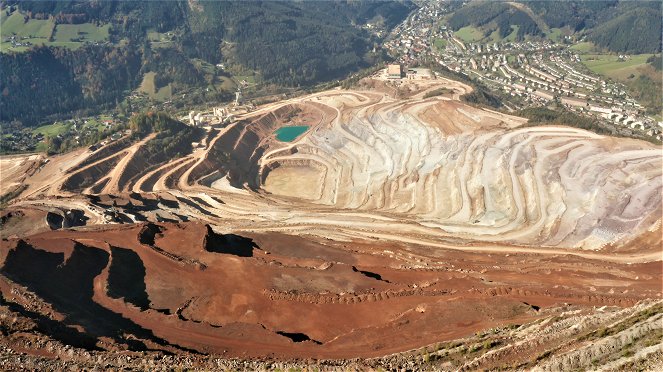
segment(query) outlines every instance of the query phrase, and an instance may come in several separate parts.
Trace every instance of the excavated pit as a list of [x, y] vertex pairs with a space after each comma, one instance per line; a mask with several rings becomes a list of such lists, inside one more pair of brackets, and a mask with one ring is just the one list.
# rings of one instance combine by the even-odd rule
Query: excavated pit
[[[582, 248], [595, 248], [611, 243], [633, 229], [642, 231], [649, 227], [641, 221], [661, 211], [661, 152], [641, 142], [627, 140], [617, 143], [612, 139], [576, 129], [560, 127], [532, 127], [520, 129], [507, 129], [520, 121], [508, 123], [500, 114], [481, 110], [450, 101], [426, 101], [401, 104], [395, 102], [370, 105], [363, 101], [357, 108], [342, 103], [349, 121], [334, 120], [324, 121], [290, 144], [274, 140], [273, 131], [285, 109], [281, 108], [250, 121], [240, 122], [219, 137], [205, 160], [218, 165], [200, 164], [190, 173], [209, 187], [224, 176], [234, 188], [265, 192], [276, 198], [298, 199], [303, 205], [319, 205], [341, 210], [378, 212], [419, 220], [422, 225], [458, 237], [488, 241], [498, 240], [513, 244], [559, 245]], [[314, 105], [333, 107], [339, 103], [328, 99]], [[306, 110], [310, 103], [300, 105]]]
[[[154, 137], [103, 148], [91, 154], [82, 150], [51, 158], [34, 174], [7, 176], [8, 183], [28, 185], [3, 216], [0, 249], [0, 306], [18, 316], [31, 316], [41, 324], [39, 331], [87, 348], [223, 355], [244, 358], [372, 358], [463, 338], [467, 351], [453, 369], [499, 368], [497, 361], [512, 358], [507, 349], [486, 350], [504, 345], [529, 358], [546, 352], [537, 341], [560, 346], [570, 338], [556, 333], [557, 321], [569, 323], [561, 329], [574, 335], [581, 316], [611, 324], [610, 315], [661, 298], [661, 193], [662, 159], [660, 146], [629, 139], [608, 137], [565, 126], [524, 126], [524, 119], [466, 105], [449, 96], [423, 98], [426, 90], [449, 84], [459, 93], [472, 89], [457, 82], [421, 82], [403, 98], [390, 97], [387, 85], [378, 91], [334, 90], [274, 103], [237, 116], [239, 121], [210, 130], [196, 150], [145, 162], [143, 158]], [[287, 126], [308, 126], [308, 130], [290, 142], [279, 141], [276, 131]], [[84, 210], [85, 225], [70, 229], [64, 211]], [[547, 327], [554, 335], [508, 328], [512, 324]], [[504, 340], [487, 340], [482, 332], [491, 328], [508, 334]], [[474, 359], [474, 343], [486, 349], [485, 359]], [[549, 366], [575, 366], [572, 355]], [[5, 317], [0, 326], [15, 327]]]

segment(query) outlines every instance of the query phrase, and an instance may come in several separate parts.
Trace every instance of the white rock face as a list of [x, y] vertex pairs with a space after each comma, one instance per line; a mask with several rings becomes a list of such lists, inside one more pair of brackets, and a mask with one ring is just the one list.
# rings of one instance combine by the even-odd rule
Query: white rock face
[[[232, 223], [235, 229], [247, 231], [282, 231], [294, 234], [310, 234], [329, 239], [347, 241], [359, 238], [430, 247], [506, 252], [568, 254], [566, 248], [576, 249], [572, 254], [587, 255], [603, 248], [616, 248], [605, 254], [596, 252], [593, 258], [643, 262], [660, 259], [662, 199], [663, 153], [661, 147], [643, 141], [605, 136], [565, 126], [523, 126], [525, 119], [474, 107], [448, 97], [422, 98], [427, 90], [455, 83], [430, 81], [430, 86], [413, 89], [411, 98], [397, 99], [375, 91], [327, 91], [263, 106], [230, 125], [209, 133], [205, 147], [170, 161], [147, 167], [139, 159], [149, 137], [139, 142], [101, 149], [86, 158], [85, 153], [73, 153], [56, 158], [24, 182], [29, 186], [24, 195], [70, 195], [71, 191], [87, 194], [158, 192], [206, 199], [204, 204], [193, 198], [172, 213], [184, 213], [191, 218], [221, 224]], [[295, 122], [309, 129], [292, 142], [280, 142], [274, 132]], [[104, 221], [103, 212], [90, 210], [97, 220]], [[58, 206], [63, 202], [54, 198], [48, 204]], [[7, 183], [19, 183], [18, 177], [9, 177]], [[457, 94], [462, 86], [451, 85]], [[75, 165], [85, 159], [85, 167]], [[624, 253], [619, 259], [613, 253]]]
[[[644, 142], [612, 138], [573, 128], [544, 126], [508, 129], [518, 123], [508, 123], [510, 117], [446, 101], [424, 101], [417, 103], [376, 103], [350, 109], [346, 105], [343, 118], [338, 117], [330, 126], [319, 128], [299, 141], [295, 153], [280, 153], [261, 159], [262, 168], [276, 162], [286, 171], [289, 163], [314, 170], [319, 177], [308, 180], [311, 190], [320, 190], [317, 197], [307, 196], [314, 203], [350, 210], [361, 210], [407, 216], [423, 226], [439, 229], [440, 233], [480, 240], [597, 249], [630, 233], [649, 228], [661, 215], [662, 165], [661, 149]], [[329, 98], [325, 103], [333, 107], [335, 102]], [[270, 192], [279, 193], [278, 187]]]

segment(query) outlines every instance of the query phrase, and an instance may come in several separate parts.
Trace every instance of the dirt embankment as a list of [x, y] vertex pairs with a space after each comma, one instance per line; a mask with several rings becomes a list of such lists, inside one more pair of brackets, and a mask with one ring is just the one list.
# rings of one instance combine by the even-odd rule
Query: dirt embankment
[[[222, 234], [205, 225], [194, 223], [168, 224], [147, 224], [57, 231], [1, 242], [0, 271], [6, 278], [0, 287], [26, 286], [52, 308], [54, 321], [82, 328], [79, 345], [100, 345], [101, 340], [110, 340], [131, 350], [166, 350], [222, 353], [226, 355], [334, 358], [375, 357], [460, 337], [508, 322], [523, 322], [556, 313], [558, 307], [569, 303], [583, 310], [599, 306], [626, 307], [656, 295], [662, 276], [660, 265], [630, 265], [606, 264], [575, 258], [547, 258], [529, 255], [485, 255], [445, 251], [445, 258], [422, 269], [402, 268], [409, 248], [392, 245], [379, 248], [373, 243], [357, 241], [350, 244], [320, 242], [279, 234]], [[98, 314], [104, 315], [104, 321], [99, 323]]]
[[127, 148], [131, 144], [131, 140], [127, 137], [125, 137], [117, 141], [112, 142], [95, 151], [81, 162], [67, 170], [67, 173], [72, 173], [82, 169], [87, 166], [105, 158], [110, 157]]
[[120, 161], [123, 157], [127, 155], [127, 152], [122, 152], [114, 156], [87, 166], [74, 173], [67, 178], [62, 185], [62, 189], [71, 192], [80, 192], [96, 183], [101, 179], [108, 175]]

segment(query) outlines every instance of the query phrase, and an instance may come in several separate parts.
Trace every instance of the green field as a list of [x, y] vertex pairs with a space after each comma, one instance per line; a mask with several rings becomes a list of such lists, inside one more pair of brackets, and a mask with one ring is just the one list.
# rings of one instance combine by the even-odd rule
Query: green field
[[243, 80], [252, 85], [255, 84], [255, 76], [251, 75], [235, 75], [237, 76], [233, 76], [234, 80], [238, 82], [239, 83]]
[[168, 41], [166, 39], [167, 35], [163, 33], [155, 32], [151, 31], [147, 33], [148, 40], [153, 42], [166, 41]]
[[440, 38], [436, 38], [435, 40], [434, 38], [433, 44], [438, 51], [444, 51], [447, 45], [447, 41], [444, 39]]
[[91, 23], [85, 23], [83, 24], [61, 24], [57, 25], [55, 34], [54, 36], [55, 42], [69, 42], [78, 39], [81, 41], [98, 42], [107, 40], [109, 36], [109, 31], [110, 25], [108, 24], [98, 27]]
[[21, 52], [29, 49], [32, 46], [25, 46], [13, 47], [11, 43], [6, 41], [10, 36], [16, 36], [18, 42], [25, 43], [29, 42], [34, 45], [44, 44], [48, 39], [54, 30], [55, 24], [53, 20], [39, 20], [31, 19], [25, 22], [24, 17], [20, 12], [16, 11], [9, 15], [2, 11], [0, 17], [0, 51], [4, 52], [11, 51]]
[[10, 50], [20, 52], [28, 50], [30, 46], [13, 47], [11, 43], [4, 41], [8, 38], [15, 35], [18, 39], [17, 41], [23, 43], [29, 42], [34, 45], [42, 44], [47, 41], [56, 24], [51, 20], [29, 20], [25, 23], [23, 15], [16, 11], [9, 16], [2, 10], [0, 18], [0, 51], [5, 52]]
[[[30, 42], [33, 46], [18, 46], [16, 47], [12, 46], [11, 42], [0, 42], [0, 52], [10, 52], [8, 51], [17, 52], [23, 52], [28, 50], [36, 45], [40, 45], [45, 43], [46, 39], [36, 38], [29, 39], [24, 39], [19, 41], [24, 42]], [[2, 39], [4, 40], [4, 36]]]
[[235, 91], [237, 88], [237, 86], [233, 80], [229, 78], [222, 76], [221, 77], [217, 77], [215, 86], [216, 88], [217, 89], [226, 91], [231, 92]]
[[24, 16], [20, 12], [16, 11], [9, 16], [3, 10], [0, 20], [1, 25], [0, 32], [2, 39], [14, 35], [21, 37], [39, 38], [48, 39], [55, 26], [55, 22], [52, 20], [39, 20], [31, 19], [24, 23]]
[[112, 117], [107, 115], [100, 115], [99, 117], [95, 117], [87, 118], [87, 123], [83, 125], [82, 130], [86, 130], [88, 129], [96, 131], [102, 131], [106, 128], [104, 122], [106, 120], [112, 120]]
[[514, 42], [516, 41], [519, 30], [519, 25], [511, 25], [512, 32], [505, 38], [505, 40], [510, 42]]
[[68, 131], [72, 124], [65, 122], [56, 122], [56, 123], [39, 127], [33, 129], [33, 134], [41, 133], [45, 136], [54, 137], [60, 134], [63, 134]]
[[646, 60], [653, 55], [649, 54], [632, 55], [627, 59], [623, 61], [619, 60], [618, 56], [614, 55], [596, 54], [586, 54], [581, 56], [582, 62], [585, 65], [593, 72], [615, 79], [625, 79], [632, 74], [637, 75], [639, 68], [644, 66], [647, 64]]
[[35, 151], [38, 152], [45, 152], [48, 150], [48, 146], [46, 142], [47, 141], [42, 141], [38, 143], [37, 144], [35, 147]]
[[148, 39], [150, 42], [151, 47], [156, 48], [160, 48], [169, 47], [173, 45], [172, 37], [166, 33], [161, 33], [152, 31], [148, 33]]
[[487, 43], [488, 42], [512, 42], [516, 41], [518, 32], [519, 30], [519, 25], [511, 25], [511, 30], [512, 30], [510, 34], [503, 38], [500, 37], [499, 29], [497, 29], [491, 33], [488, 37]]
[[149, 95], [154, 94], [156, 89], [154, 80], [157, 73], [153, 72], [147, 72], [144, 76], [142, 81], [139, 87], [139, 91], [143, 92]]
[[497, 42], [501, 41], [501, 39], [499, 34], [499, 30], [494, 30], [488, 37], [488, 42]]
[[172, 88], [170, 84], [157, 90], [155, 83], [156, 72], [147, 72], [145, 74], [140, 86], [139, 85], [138, 91], [145, 93], [151, 98], [157, 101], [166, 101], [172, 97]]
[[[49, 46], [58, 47], [65, 47], [69, 49], [74, 50], [78, 49], [83, 46], [83, 43], [79, 42], [61, 41], [57, 41], [59, 42], [54, 42], [42, 43]], [[13, 49], [16, 50], [16, 48]]]
[[279, 140], [283, 142], [291, 142], [293, 141], [302, 134], [308, 130], [309, 126], [285, 126], [287, 127], [282, 127], [275, 131], [276, 137]]
[[562, 30], [559, 28], [551, 28], [547, 34], [546, 35], [547, 38], [555, 42], [560, 42], [562, 38]]
[[458, 38], [464, 42], [475, 42], [480, 40], [484, 37], [482, 32], [476, 28], [471, 26], [467, 26], [460, 29], [454, 33]]
[[593, 43], [589, 42], [580, 42], [570, 47], [570, 49], [574, 50], [580, 53], [588, 53], [595, 50], [595, 47]]
[[192, 58], [191, 61], [197, 69], [203, 72], [208, 75], [214, 75], [215, 73], [215, 66], [212, 64], [203, 60], [196, 58]]
[[[98, 26], [91, 23], [75, 24], [58, 24], [57, 26], [53, 20], [44, 20], [30, 19], [25, 23], [25, 15], [15, 10], [11, 15], [7, 15], [4, 11], [0, 13], [0, 51], [5, 52], [23, 52], [37, 45], [59, 46], [74, 49], [80, 48], [84, 42], [98, 42], [107, 41], [109, 37], [110, 24]], [[5, 41], [12, 36], [17, 36], [17, 42], [24, 43], [31, 43], [31, 46], [21, 46], [13, 47], [11, 42]], [[52, 37], [52, 41], [48, 40]]]
[[173, 94], [172, 88], [171, 84], [168, 84], [168, 85], [161, 88], [154, 94], [154, 99], [158, 101], [165, 101], [171, 99]]

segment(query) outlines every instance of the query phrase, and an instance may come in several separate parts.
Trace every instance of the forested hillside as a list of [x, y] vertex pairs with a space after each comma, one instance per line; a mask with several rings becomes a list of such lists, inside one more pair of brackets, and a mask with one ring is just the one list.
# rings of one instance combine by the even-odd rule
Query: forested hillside
[[[93, 111], [115, 106], [140, 85], [146, 73], [154, 73], [153, 88], [168, 86], [172, 93], [187, 92], [192, 88], [218, 89], [217, 78], [234, 74], [251, 74], [260, 83], [282, 86], [306, 86], [342, 77], [386, 57], [381, 50], [373, 51], [387, 31], [407, 16], [414, 5], [406, 1], [380, 2], [359, 1], [345, 2], [223, 2], [172, 1], [166, 6], [159, 2], [95, 1], [10, 1], [1, 3], [3, 20], [12, 20], [12, 34], [1, 33], [5, 46], [16, 29], [23, 31], [16, 40], [30, 39], [36, 46], [17, 51], [5, 50], [0, 55], [3, 73], [0, 79], [0, 90], [3, 95], [0, 111], [0, 121], [20, 120], [25, 125], [36, 125], [50, 116], [66, 115], [76, 110]], [[27, 29], [47, 20], [52, 29], [48, 38], [22, 30], [16, 20], [20, 14]], [[100, 42], [85, 42], [88, 32], [96, 27], [108, 29], [107, 38]], [[60, 40], [57, 36], [70, 25], [85, 25], [74, 29], [72, 38]], [[362, 26], [369, 22], [383, 30], [382, 34], [371, 33]], [[219, 91], [205, 95], [216, 100], [226, 96], [228, 92]], [[202, 64], [225, 66], [211, 70]]]
[[[407, 16], [409, 8], [398, 2], [362, 2], [354, 3], [320, 2], [309, 3], [279, 2], [250, 3], [242, 2], [200, 2], [200, 8], [192, 8], [192, 29], [198, 34], [216, 34], [219, 41], [225, 35], [222, 51], [228, 62], [240, 65], [259, 72], [265, 80], [282, 85], [302, 85], [341, 77], [349, 71], [368, 66], [381, 56], [370, 53], [376, 41], [368, 33], [353, 26], [372, 20], [381, 21], [388, 29]], [[224, 25], [223, 29], [218, 27], [219, 22]]]
[[78, 24], [88, 22], [112, 22], [116, 28], [116, 34], [127, 35], [139, 37], [142, 30], [153, 29], [159, 32], [171, 30], [185, 23], [188, 13], [188, 7], [186, 1], [170, 1], [166, 7], [163, 3], [152, 1], [120, 1], [116, 0], [104, 1], [24, 1], [5, 1], [6, 7], [3, 11], [13, 7], [22, 10], [29, 18], [44, 19], [53, 16], [58, 23], [69, 24]]
[[543, 37], [547, 28], [564, 29], [566, 34], [574, 32], [577, 39], [585, 37], [599, 47], [618, 53], [656, 53], [661, 51], [661, 33], [662, 5], [660, 1], [577, 0], [557, 1], [521, 1], [517, 4], [505, 2], [483, 1], [474, 1], [453, 12], [448, 18], [448, 24], [455, 31], [468, 26], [479, 28], [486, 36], [497, 30], [499, 37], [504, 38], [517, 28], [516, 40], [522, 40], [526, 37]]
[[463, 27], [468, 26], [482, 27], [485, 31], [485, 35], [491, 34], [494, 30], [498, 30], [500, 37], [504, 38], [512, 32], [512, 26], [518, 26], [516, 40], [523, 40], [526, 35], [542, 35], [542, 31], [531, 17], [525, 12], [509, 4], [501, 2], [477, 2], [477, 3], [466, 6], [454, 12], [448, 21], [451, 28], [456, 31]]
[[568, 27], [572, 31], [587, 35], [589, 39], [597, 45], [614, 52], [631, 53], [655, 53], [661, 51], [661, 31], [662, 5], [660, 1], [619, 1], [615, 0], [595, 1], [527, 1], [523, 3], [544, 20], [548, 26], [559, 28]]
[[613, 51], [628, 53], [649, 53], [661, 51], [661, 33], [662, 27], [660, 2], [658, 9], [644, 6], [635, 8], [608, 21], [599, 25], [590, 31], [589, 38], [596, 44]]
[[619, 2], [616, 0], [592, 1], [577, 1], [573, 0], [563, 1], [550, 1], [542, 0], [540, 1], [527, 1], [522, 3], [528, 6], [533, 12], [541, 17], [549, 27], [558, 28], [568, 27], [574, 31], [580, 31], [591, 28], [595, 26], [600, 15], [608, 9], [615, 6]]
[[89, 46], [74, 51], [64, 48], [51, 48], [39, 46], [25, 53], [0, 54], [0, 61], [3, 71], [0, 75], [0, 88], [3, 96], [0, 102], [0, 119], [8, 121], [18, 119], [28, 124], [37, 123], [46, 115], [91, 107], [102, 108], [112, 106], [126, 92], [136, 85], [141, 65], [141, 54], [130, 44], [122, 47]]

